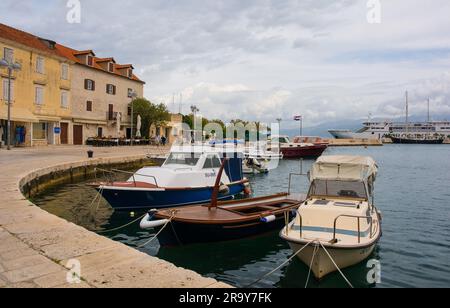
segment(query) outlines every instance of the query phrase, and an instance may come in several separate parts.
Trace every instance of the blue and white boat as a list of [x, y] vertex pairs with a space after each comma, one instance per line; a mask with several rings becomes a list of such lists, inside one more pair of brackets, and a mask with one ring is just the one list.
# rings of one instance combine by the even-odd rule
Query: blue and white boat
[[243, 176], [242, 165], [242, 154], [231, 148], [208, 146], [175, 146], [161, 167], [146, 167], [139, 170], [124, 182], [99, 183], [96, 188], [115, 210], [157, 209], [184, 206], [210, 202], [214, 188], [216, 178], [221, 166], [224, 155], [229, 158], [225, 171], [222, 176], [219, 200], [230, 200], [236, 195], [248, 190], [248, 180]]

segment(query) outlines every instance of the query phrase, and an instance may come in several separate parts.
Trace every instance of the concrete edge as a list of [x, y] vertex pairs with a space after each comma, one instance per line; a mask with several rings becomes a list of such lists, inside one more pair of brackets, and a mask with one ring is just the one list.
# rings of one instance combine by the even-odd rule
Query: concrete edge
[[[232, 286], [214, 279], [204, 277], [192, 271], [178, 267], [168, 262], [146, 254], [124, 244], [112, 240], [97, 234], [82, 227], [71, 223], [66, 220], [41, 209], [31, 202], [23, 193], [24, 189], [30, 182], [53, 173], [66, 171], [71, 169], [104, 165], [108, 165], [122, 163], [129, 163], [147, 159], [149, 158], [143, 154], [134, 156], [97, 158], [88, 160], [82, 160], [61, 164], [57, 164], [43, 168], [37, 169], [22, 174], [17, 177], [21, 179], [15, 184], [19, 189], [17, 198], [13, 201], [24, 201], [23, 205], [28, 207], [33, 206], [41, 210], [50, 217], [59, 219], [67, 223], [67, 230], [72, 225], [77, 227], [104, 241], [109, 241], [113, 245], [118, 245], [134, 251], [142, 256], [142, 258], [148, 258], [149, 260], [156, 259], [158, 264], [164, 263], [169, 267], [173, 267], [172, 272], [176, 272], [175, 277], [184, 276], [188, 277], [188, 281], [192, 281], [196, 279], [200, 281], [206, 281], [202, 284], [196, 284], [195, 288], [232, 288]], [[156, 287], [180, 287], [180, 285], [177, 281], [165, 285]], [[63, 264], [48, 257], [40, 251], [35, 249], [38, 253], [43, 255], [64, 268], [66, 268]], [[32, 246], [5, 229], [9, 233], [14, 236], [20, 241], [34, 249]], [[130, 287], [136, 287], [133, 283], [135, 276], [130, 281]], [[152, 283], [148, 286], [144, 285], [139, 285], [138, 287], [155, 287]], [[90, 286], [95, 286], [87, 280], [82, 280]], [[183, 282], [181, 287], [185, 287]], [[87, 256], [92, 255], [87, 253]], [[193, 287], [188, 285], [187, 287]]]

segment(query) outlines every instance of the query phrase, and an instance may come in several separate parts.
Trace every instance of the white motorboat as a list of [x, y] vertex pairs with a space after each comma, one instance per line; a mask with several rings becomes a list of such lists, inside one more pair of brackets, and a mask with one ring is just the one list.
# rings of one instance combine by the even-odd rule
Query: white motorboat
[[300, 260], [310, 267], [316, 278], [320, 279], [331, 273], [357, 264], [368, 258], [373, 252], [382, 234], [381, 225], [381, 215], [374, 205], [373, 190], [378, 168], [374, 160], [370, 157], [348, 156], [321, 156], [313, 166], [309, 175], [311, 184], [307, 200], [299, 208], [296, 218], [283, 229], [280, 234], [281, 238], [287, 241]]
[[244, 152], [245, 157], [249, 158], [250, 157], [258, 159], [267, 160], [279, 160], [283, 159], [283, 154], [279, 151], [269, 151], [268, 149], [267, 142], [264, 142], [260, 141], [258, 142], [247, 144], [249, 145], [245, 147]]
[[224, 157], [229, 158], [221, 181], [222, 189], [219, 200], [228, 200], [248, 189], [248, 181], [243, 175], [242, 166], [243, 154], [239, 149], [232, 147], [201, 145], [203, 146], [192, 145], [194, 146], [173, 146], [169, 155], [161, 167], [144, 167], [133, 174], [129, 174], [130, 178], [124, 182], [114, 181], [92, 184], [115, 210], [124, 210], [154, 208], [168, 208], [210, 202], [216, 178]]

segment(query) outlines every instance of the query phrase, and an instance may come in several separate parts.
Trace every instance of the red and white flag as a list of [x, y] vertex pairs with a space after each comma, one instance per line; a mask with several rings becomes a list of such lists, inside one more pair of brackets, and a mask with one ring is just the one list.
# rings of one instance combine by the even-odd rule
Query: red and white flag
[[294, 116], [294, 121], [302, 121], [302, 116], [301, 115], [298, 115]]

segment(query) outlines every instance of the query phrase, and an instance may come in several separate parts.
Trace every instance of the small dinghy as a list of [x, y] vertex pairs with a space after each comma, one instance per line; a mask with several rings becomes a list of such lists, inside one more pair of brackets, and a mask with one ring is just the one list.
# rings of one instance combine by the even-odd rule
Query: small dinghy
[[285, 193], [264, 197], [240, 200], [217, 202], [221, 176], [226, 162], [224, 161], [218, 175], [212, 198], [212, 202], [208, 204], [175, 208], [164, 210], [151, 210], [141, 222], [141, 229], [154, 229], [162, 246], [176, 246], [197, 243], [216, 242], [234, 240], [266, 233], [281, 228], [285, 223], [285, 216], [294, 217], [296, 210], [305, 198], [300, 195], [296, 196]]
[[321, 156], [314, 165], [310, 173], [311, 184], [307, 200], [300, 206], [296, 218], [281, 231], [280, 237], [288, 242], [294, 252], [312, 271], [316, 278], [320, 279], [331, 273], [357, 264], [368, 258], [373, 252], [382, 234], [381, 225], [381, 216], [373, 203], [373, 189], [378, 169], [372, 158], [355, 156]]

